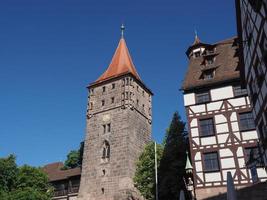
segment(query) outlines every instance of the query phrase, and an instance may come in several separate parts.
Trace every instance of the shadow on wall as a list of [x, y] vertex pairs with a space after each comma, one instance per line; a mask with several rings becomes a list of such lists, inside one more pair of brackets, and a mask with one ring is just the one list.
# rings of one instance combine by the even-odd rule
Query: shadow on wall
[[[267, 200], [267, 182], [263, 182], [265, 183], [260, 183], [256, 184], [243, 188], [239, 189], [236, 191], [237, 195], [237, 200]], [[212, 197], [204, 199], [206, 200], [226, 200], [227, 198], [227, 194], [225, 193], [223, 193], [219, 195]]]

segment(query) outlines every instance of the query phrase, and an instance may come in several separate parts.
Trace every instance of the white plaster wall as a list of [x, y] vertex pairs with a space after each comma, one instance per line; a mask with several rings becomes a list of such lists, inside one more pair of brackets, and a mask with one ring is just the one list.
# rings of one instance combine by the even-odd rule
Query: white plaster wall
[[241, 167], [245, 167], [245, 162], [244, 158], [239, 158], [238, 161], [240, 169]]
[[218, 89], [213, 89], [210, 91], [211, 95], [212, 102], [213, 101], [215, 101], [224, 99], [233, 98], [234, 96], [232, 86], [225, 86], [227, 87], [216, 88]]
[[258, 136], [256, 130], [251, 131], [241, 132], [243, 139], [243, 140], [247, 140], [258, 139]]
[[267, 177], [266, 170], [265, 172], [264, 168], [257, 168], [258, 177], [261, 178], [266, 178]]
[[197, 105], [189, 107], [191, 108], [191, 110], [195, 113], [199, 113], [207, 111], [205, 109], [205, 104], [200, 104], [202, 105]]
[[221, 177], [220, 172], [215, 172], [211, 173], [205, 173], [205, 178], [206, 182], [212, 182], [221, 181]]
[[194, 93], [190, 93], [188, 94], [184, 94], [184, 104], [185, 106], [194, 105], [196, 103], [195, 100], [195, 94]]
[[239, 127], [238, 122], [232, 122], [231, 125], [232, 127], [232, 131], [236, 132], [234, 131], [239, 131]]
[[243, 148], [242, 147], [238, 147], [237, 152], [238, 153], [236, 153], [238, 157], [240, 157], [244, 156], [243, 152]]
[[234, 162], [234, 158], [221, 158], [221, 164], [222, 168], [235, 168], [236, 167]]
[[191, 129], [193, 127], [197, 127], [197, 119], [193, 119], [190, 124]]
[[227, 138], [229, 134], [228, 133], [226, 134], [221, 134], [217, 136], [218, 138], [218, 143], [223, 144], [221, 143], [226, 143]]
[[193, 160], [197, 161], [201, 161], [201, 156], [200, 152], [197, 152], [195, 156], [195, 159]]
[[209, 145], [216, 144], [216, 140], [215, 136], [213, 136], [209, 137], [201, 138], [201, 144], [204, 145]]
[[220, 102], [212, 102], [207, 104], [207, 110], [210, 111], [219, 110], [220, 109], [222, 105], [222, 101], [218, 101]]
[[197, 176], [199, 176], [200, 180], [204, 181], [203, 173], [196, 173]]
[[242, 106], [246, 104], [245, 98], [243, 97], [239, 98], [231, 99], [228, 100], [231, 105], [235, 107]]
[[237, 121], [237, 116], [236, 112], [232, 112], [234, 113], [231, 113], [230, 120], [233, 121]]
[[199, 144], [199, 138], [194, 138], [192, 139], [198, 146]]
[[202, 166], [202, 162], [200, 161], [196, 162], [195, 163], [197, 173], [198, 172], [203, 171]]
[[191, 128], [191, 135], [192, 137], [196, 137], [199, 136], [198, 128]]
[[215, 121], [218, 125], [218, 123], [223, 123], [227, 122], [227, 120], [225, 116], [221, 114], [217, 115], [215, 115]]
[[229, 131], [228, 126], [228, 124], [226, 123], [224, 124], [222, 124], [216, 125], [216, 132], [219, 133], [224, 133]]
[[224, 157], [233, 156], [233, 154], [231, 150], [229, 149], [220, 149], [219, 152], [220, 152], [220, 156], [221, 158]]

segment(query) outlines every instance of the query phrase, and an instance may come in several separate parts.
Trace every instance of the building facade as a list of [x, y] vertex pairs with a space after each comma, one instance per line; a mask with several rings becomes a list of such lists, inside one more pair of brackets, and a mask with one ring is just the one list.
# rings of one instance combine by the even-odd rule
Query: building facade
[[64, 164], [61, 162], [57, 162], [55, 163], [47, 164], [47, 165], [43, 167], [43, 171], [47, 174], [49, 179], [49, 183], [53, 186], [54, 190], [54, 195], [52, 199], [53, 200], [75, 200], [77, 199], [80, 183], [81, 172], [81, 168], [79, 167], [72, 169], [63, 170]]
[[248, 88], [248, 91], [253, 109], [252, 111], [259, 136], [261, 146], [263, 151], [262, 158], [265, 162], [265, 166], [267, 166], [266, 153], [267, 155], [267, 77], [266, 73], [267, 65], [267, 22], [266, 18], [267, 8], [267, 0], [236, 0], [237, 27], [239, 39], [240, 51], [240, 59], [242, 66], [240, 69], [244, 87]]
[[[186, 53], [189, 59], [188, 70], [183, 83], [182, 89], [184, 93], [184, 103], [187, 115], [190, 145], [192, 162], [194, 170], [194, 183], [197, 199], [203, 199], [218, 195], [226, 192], [227, 172], [230, 171], [233, 177], [234, 183], [237, 188], [250, 185], [252, 182], [252, 176], [248, 165], [253, 157], [257, 157], [258, 153], [258, 137], [252, 114], [250, 101], [246, 89], [242, 89], [240, 83], [240, 76], [239, 72], [240, 64], [238, 57], [238, 43], [237, 38], [232, 38], [213, 44], [202, 43], [196, 35], [194, 43], [188, 49]], [[265, 181], [267, 178], [265, 171], [260, 162], [256, 169], [259, 181]]]
[[151, 140], [152, 106], [152, 92], [145, 86], [137, 72], [130, 56], [123, 34], [111, 62], [109, 66], [102, 76], [93, 83], [89, 85], [88, 107], [87, 114], [87, 131], [84, 150], [82, 172], [81, 181], [78, 198], [80, 200], [114, 200], [143, 199], [138, 191], [134, 186], [133, 181], [136, 166], [136, 162], [145, 145]]

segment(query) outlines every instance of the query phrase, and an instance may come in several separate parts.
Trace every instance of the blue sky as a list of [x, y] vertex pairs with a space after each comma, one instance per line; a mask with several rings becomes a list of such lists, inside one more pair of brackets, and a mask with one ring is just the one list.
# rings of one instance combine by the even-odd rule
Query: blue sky
[[161, 142], [172, 116], [173, 112], [177, 110], [185, 121], [182, 93], [179, 90], [185, 74], [188, 62], [185, 52], [188, 46], [193, 42], [195, 28], [202, 41], [212, 43], [236, 35], [235, 14], [234, 1], [194, 0], [137, 0], [133, 1], [119, 0], [30, 0], [0, 0], [0, 145], [0, 157], [13, 153], [17, 156], [18, 164], [27, 164], [38, 166], [57, 161], [63, 161], [70, 150], [77, 149], [85, 134], [85, 119], [87, 99], [87, 91], [86, 86], [97, 79], [104, 72], [110, 61], [120, 38], [120, 26], [123, 21], [126, 27], [125, 38], [136, 67], [144, 82], [154, 92], [153, 103], [153, 136], [157, 141]]

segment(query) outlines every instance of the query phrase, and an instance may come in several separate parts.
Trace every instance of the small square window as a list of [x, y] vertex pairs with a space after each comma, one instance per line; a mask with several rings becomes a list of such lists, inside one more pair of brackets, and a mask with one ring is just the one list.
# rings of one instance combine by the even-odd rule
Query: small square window
[[207, 80], [213, 79], [215, 74], [215, 69], [210, 69], [203, 71], [201, 75], [200, 79]]
[[102, 106], [106, 105], [105, 104], [105, 100], [102, 100]]
[[213, 64], [214, 60], [213, 58], [207, 58], [206, 61], [207, 66], [208, 65]]
[[111, 99], [111, 103], [113, 104], [115, 100], [115, 98], [113, 96]]
[[251, 112], [246, 112], [248, 113], [239, 113], [239, 120], [240, 130], [243, 131], [254, 129], [255, 129], [255, 125], [253, 116]]
[[200, 134], [200, 136], [211, 136], [215, 134], [214, 123], [212, 118], [208, 118], [210, 119], [203, 119], [199, 120]]
[[204, 160], [203, 158], [204, 162], [204, 171], [207, 172], [218, 171], [220, 170], [219, 166], [218, 153], [216, 152], [212, 152], [210, 153], [205, 153], [203, 154]]
[[196, 103], [200, 104], [201, 103], [205, 103], [210, 101], [210, 97], [209, 92], [205, 92], [201, 93], [197, 93], [196, 96]]
[[115, 89], [115, 83], [112, 84], [112, 89]]
[[137, 98], [137, 107], [139, 104], [139, 100]]
[[201, 56], [200, 51], [198, 51], [194, 53], [195, 58], [200, 57]]
[[102, 87], [102, 92], [104, 93], [106, 91], [106, 87], [104, 87], [106, 86]]

